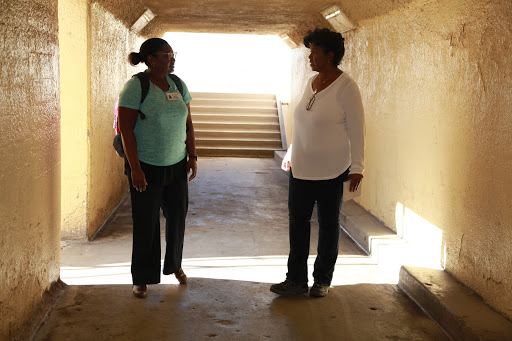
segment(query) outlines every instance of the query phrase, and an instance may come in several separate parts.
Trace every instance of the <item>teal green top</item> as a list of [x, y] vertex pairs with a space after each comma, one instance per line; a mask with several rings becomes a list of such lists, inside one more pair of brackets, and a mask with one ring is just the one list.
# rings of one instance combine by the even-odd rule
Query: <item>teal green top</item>
[[192, 98], [185, 83], [182, 80], [183, 92], [183, 97], [170, 77], [166, 76], [169, 87], [168, 93], [176, 93], [178, 100], [169, 100], [167, 94], [150, 81], [149, 92], [141, 105], [140, 101], [141, 97], [141, 84], [137, 77], [131, 78], [125, 85], [120, 94], [119, 107], [124, 107], [141, 111], [145, 116], [144, 120], [138, 115], [134, 131], [136, 139], [139, 160], [145, 163], [156, 166], [166, 166], [178, 163], [186, 156], [186, 122], [188, 111], [186, 104], [190, 102]]

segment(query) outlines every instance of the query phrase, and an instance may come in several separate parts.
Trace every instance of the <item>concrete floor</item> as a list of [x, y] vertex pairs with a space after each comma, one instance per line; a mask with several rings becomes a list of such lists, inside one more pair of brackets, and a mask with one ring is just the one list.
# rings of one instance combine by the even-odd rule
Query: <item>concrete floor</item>
[[[56, 306], [33, 340], [332, 340], [448, 340], [447, 336], [392, 282], [394, 277], [384, 273], [344, 234], [340, 241], [340, 251], [331, 291], [326, 298], [311, 298], [307, 295], [289, 298], [279, 297], [269, 291], [269, 283], [279, 282], [285, 279], [288, 248], [287, 215], [287, 176], [273, 159], [204, 158], [199, 161], [198, 177], [190, 183], [190, 202], [185, 241], [183, 268], [189, 277], [188, 286], [179, 286], [174, 276], [162, 276], [162, 284], [150, 286], [148, 299], [136, 299], [131, 293], [130, 257], [131, 253], [131, 212], [128, 196], [94, 242], [62, 242], [61, 278], [70, 288]], [[316, 251], [317, 223], [312, 222], [310, 274]]]

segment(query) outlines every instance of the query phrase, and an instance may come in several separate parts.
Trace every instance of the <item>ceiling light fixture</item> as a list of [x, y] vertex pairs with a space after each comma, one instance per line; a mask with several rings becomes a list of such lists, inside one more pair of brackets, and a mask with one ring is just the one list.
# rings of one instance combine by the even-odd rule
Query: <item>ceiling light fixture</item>
[[325, 19], [327, 19], [327, 20], [341, 13], [341, 12], [342, 11], [338, 10], [333, 13], [326, 16]]
[[327, 8], [321, 12], [322, 16], [329, 22], [334, 29], [341, 33], [343, 33], [355, 29], [356, 27], [346, 16], [340, 9], [338, 6], [334, 5]]
[[297, 44], [286, 34], [281, 34], [279, 36], [284, 43], [288, 45], [292, 49], [297, 47]]
[[131, 30], [136, 33], [139, 33], [150, 21], [154, 19], [155, 15], [150, 9], [147, 9], [137, 21], [132, 25]]

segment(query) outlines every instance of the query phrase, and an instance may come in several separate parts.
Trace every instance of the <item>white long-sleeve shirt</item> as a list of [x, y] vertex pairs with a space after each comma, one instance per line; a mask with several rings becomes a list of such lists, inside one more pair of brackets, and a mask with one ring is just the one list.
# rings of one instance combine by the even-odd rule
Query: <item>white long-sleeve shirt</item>
[[295, 178], [307, 180], [324, 180], [336, 178], [350, 167], [349, 174], [362, 174], [364, 170], [365, 126], [364, 112], [359, 87], [352, 78], [344, 72], [326, 88], [318, 93], [310, 111], [306, 110], [306, 106], [314, 94], [312, 83], [316, 76], [309, 80], [304, 94], [294, 113], [294, 127], [292, 143], [288, 152], [291, 156], [291, 167]]

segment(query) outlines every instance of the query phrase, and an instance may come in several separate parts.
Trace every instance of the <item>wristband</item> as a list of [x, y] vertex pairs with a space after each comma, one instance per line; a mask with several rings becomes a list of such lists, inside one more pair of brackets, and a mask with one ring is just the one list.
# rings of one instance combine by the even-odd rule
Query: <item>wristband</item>
[[193, 159], [197, 161], [198, 158], [197, 155], [190, 155], [188, 156], [190, 161], [190, 159]]

